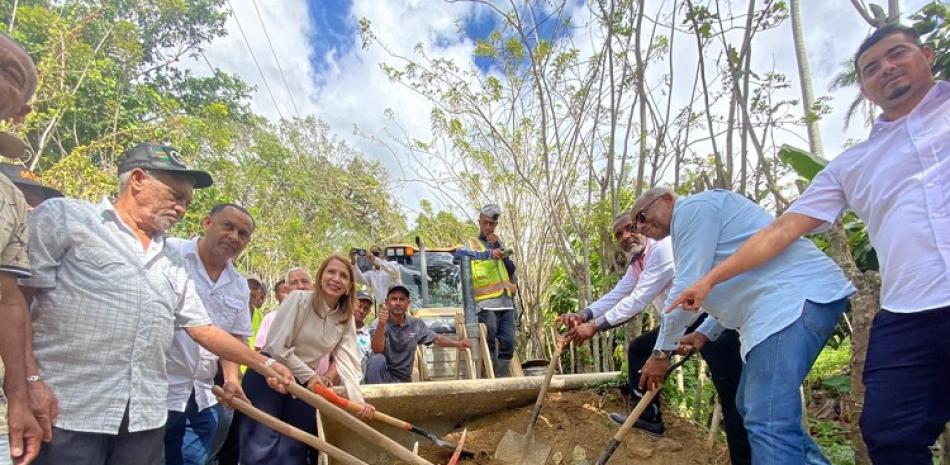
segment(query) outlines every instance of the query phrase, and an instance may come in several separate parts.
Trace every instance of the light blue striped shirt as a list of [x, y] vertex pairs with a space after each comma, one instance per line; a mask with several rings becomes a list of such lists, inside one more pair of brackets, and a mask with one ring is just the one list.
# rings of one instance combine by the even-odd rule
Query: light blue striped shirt
[[[739, 331], [743, 359], [752, 348], [799, 318], [806, 299], [818, 303], [827, 303], [847, 297], [856, 291], [837, 265], [807, 239], [798, 239], [774, 259], [763, 265], [719, 284], [705, 298], [703, 308], [711, 317], [699, 328], [704, 334], [715, 336], [724, 328], [735, 329]], [[674, 207], [670, 229], [677, 272], [666, 305], [670, 305], [683, 291], [736, 251], [754, 234], [772, 222], [774, 218], [764, 209], [737, 193], [720, 190], [714, 190], [678, 199]], [[698, 314], [677, 309], [665, 316], [656, 349], [673, 350], [687, 328], [698, 318]]]

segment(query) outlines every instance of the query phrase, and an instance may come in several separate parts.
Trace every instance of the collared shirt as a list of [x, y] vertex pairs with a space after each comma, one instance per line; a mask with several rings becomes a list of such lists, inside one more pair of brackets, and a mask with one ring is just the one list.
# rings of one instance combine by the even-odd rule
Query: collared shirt
[[[806, 299], [818, 303], [827, 303], [847, 297], [856, 291], [837, 265], [811, 242], [805, 239], [797, 239], [784, 251], [768, 263], [719, 284], [708, 294], [703, 303], [703, 309], [724, 327], [739, 330], [743, 358], [754, 346], [799, 319]], [[687, 288], [728, 257], [735, 253], [749, 238], [775, 220], [766, 210], [737, 193], [720, 190], [712, 190], [677, 200], [674, 207], [670, 229], [673, 253], [676, 258], [676, 275], [666, 303], [667, 306]], [[666, 315], [655, 347], [664, 350], [674, 350], [680, 338], [699, 315], [679, 308]]]
[[[233, 335], [244, 337], [251, 336], [249, 308], [249, 289], [246, 278], [240, 274], [229, 260], [216, 282], [211, 279], [198, 253], [198, 237], [188, 240], [173, 238], [166, 239], [166, 246], [176, 251], [182, 258], [185, 267], [214, 325]], [[192, 390], [199, 411], [215, 405], [218, 401], [211, 391], [217, 367], [218, 357], [202, 347], [190, 337], [184, 329], [176, 329], [172, 346], [168, 352], [166, 367], [169, 385], [168, 411], [184, 412]]]
[[588, 307], [588, 319], [593, 321], [601, 330], [617, 326], [636, 316], [652, 302], [657, 312], [661, 311], [674, 277], [674, 267], [672, 247], [670, 237], [659, 241], [647, 239], [641, 256], [629, 265], [623, 277], [613, 289]]
[[[30, 277], [27, 249], [26, 218], [28, 206], [20, 190], [5, 176], [0, 176], [0, 216], [0, 272], [10, 273], [16, 277]], [[6, 399], [0, 391], [0, 435], [6, 435], [7, 431]], [[5, 371], [2, 360], [0, 360], [0, 387], [4, 381]]]
[[[435, 342], [438, 335], [420, 319], [406, 315], [402, 325], [396, 324], [392, 318], [387, 320], [385, 329], [386, 333], [384, 353], [390, 373], [401, 382], [411, 382], [412, 366], [417, 346], [421, 344], [429, 345]], [[377, 319], [370, 330], [371, 335], [379, 330]]]
[[851, 208], [866, 223], [870, 240], [879, 257], [882, 286], [882, 306], [891, 312], [908, 313], [950, 306], [950, 83], [939, 80], [908, 115], [893, 121], [878, 120], [873, 126], [868, 139], [850, 148], [827, 165], [788, 211], [806, 215], [826, 222], [820, 229], [826, 228], [847, 208]]
[[127, 407], [130, 432], [161, 428], [166, 422], [168, 385], [165, 369], [166, 353], [171, 345], [175, 328], [210, 325], [211, 321], [177, 252], [165, 246], [163, 235], [154, 236], [146, 249], [106, 199], [97, 205], [70, 199], [49, 199], [32, 211], [28, 220], [30, 243], [29, 254], [34, 276], [20, 283], [37, 289], [32, 308], [34, 335], [34, 354], [43, 377], [55, 393], [59, 402], [59, 413], [54, 426], [71, 431], [116, 434]]
[[332, 355], [337, 364], [337, 371], [350, 399], [357, 402], [364, 401], [359, 389], [362, 374], [356, 340], [354, 319], [350, 316], [346, 321], [340, 322], [345, 315], [344, 310], [339, 308], [329, 309], [323, 298], [313, 291], [292, 291], [278, 309], [266, 338], [263, 351], [289, 368], [300, 383], [307, 383], [317, 372], [313, 367], [319, 367], [322, 358]]
[[370, 287], [376, 302], [385, 302], [389, 288], [393, 285], [402, 282], [401, 277], [401, 267], [397, 262], [384, 260], [378, 257], [372, 256], [371, 262], [375, 265], [374, 269], [364, 272], [361, 271], [358, 266], [354, 266], [355, 274], [355, 281]]

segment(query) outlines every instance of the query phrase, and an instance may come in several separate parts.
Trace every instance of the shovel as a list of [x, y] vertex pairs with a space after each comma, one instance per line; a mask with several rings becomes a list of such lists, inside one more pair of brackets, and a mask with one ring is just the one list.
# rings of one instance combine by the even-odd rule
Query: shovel
[[[648, 407], [661, 388], [661, 386], [657, 386], [657, 388], [649, 391], [645, 394], [637, 404], [634, 409], [627, 417], [624, 423], [610, 441], [607, 447], [595, 464], [596, 465], [605, 465], [616, 450], [624, 438], [629, 432], [639, 418]], [[682, 365], [695, 353], [691, 349], [682, 359], [669, 367], [664, 376], [664, 380], [668, 377], [670, 373]]]
[[517, 465], [544, 465], [551, 450], [551, 446], [536, 441], [534, 437], [534, 428], [537, 422], [546, 392], [549, 386], [565, 342], [560, 340], [548, 366], [530, 419], [524, 435], [512, 430], [507, 431], [495, 451], [495, 458], [502, 462]]
[[[456, 450], [457, 446], [441, 438], [430, 432], [416, 426], [408, 422], [395, 418], [384, 413], [377, 411], [374, 414], [373, 419], [391, 426], [420, 435], [428, 439], [438, 446], [450, 450]], [[313, 388], [315, 392], [337, 406], [356, 414], [362, 410], [362, 405], [356, 402], [343, 398], [327, 387], [318, 385]], [[460, 454], [468, 457], [476, 455], [472, 452], [461, 448]]]
[[[330, 457], [346, 465], [367, 465], [366, 463], [339, 449], [322, 439], [286, 423], [258, 409], [243, 399], [235, 397], [229, 402], [232, 407], [248, 417], [270, 428], [279, 433], [306, 444], [313, 448], [325, 453]], [[211, 391], [220, 399], [224, 398], [225, 394], [222, 388], [218, 386], [214, 386]]]

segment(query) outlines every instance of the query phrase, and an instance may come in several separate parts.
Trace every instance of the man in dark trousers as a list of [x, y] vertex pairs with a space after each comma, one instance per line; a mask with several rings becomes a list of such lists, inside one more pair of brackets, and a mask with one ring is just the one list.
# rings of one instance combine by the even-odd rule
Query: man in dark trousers
[[[613, 289], [579, 313], [571, 313], [560, 316], [558, 320], [570, 328], [566, 337], [576, 343], [584, 342], [598, 332], [622, 325], [639, 314], [652, 303], [656, 311], [661, 310], [674, 277], [674, 265], [670, 238], [654, 241], [637, 233], [635, 224], [630, 214], [626, 212], [617, 217], [612, 226], [614, 236], [623, 251], [629, 258], [629, 265], [623, 277]], [[711, 377], [719, 395], [732, 465], [751, 464], [751, 453], [747, 434], [736, 406], [736, 395], [742, 368], [738, 335], [735, 331], [726, 331], [717, 341], [707, 344], [700, 352], [710, 368]], [[629, 386], [635, 402], [647, 392], [638, 387], [640, 377], [639, 368], [657, 358], [665, 360], [669, 355], [665, 352], [654, 349], [660, 331], [658, 327], [635, 338], [628, 346]], [[661, 414], [661, 401], [656, 396], [650, 406], [635, 423], [635, 427], [656, 435], [661, 435], [666, 431]], [[618, 413], [610, 413], [609, 418], [620, 425], [626, 420], [626, 416]]]

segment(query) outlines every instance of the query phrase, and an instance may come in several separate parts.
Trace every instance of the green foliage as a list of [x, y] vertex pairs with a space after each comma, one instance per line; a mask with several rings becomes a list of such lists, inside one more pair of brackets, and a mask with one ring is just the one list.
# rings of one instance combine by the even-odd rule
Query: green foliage
[[[251, 87], [237, 76], [217, 71], [210, 77], [198, 77], [178, 66], [179, 58], [196, 55], [209, 40], [225, 34], [226, 0], [207, 0], [143, 2], [127, 0], [104, 2], [26, 0], [18, 2], [13, 35], [36, 60], [40, 79], [34, 104], [35, 112], [17, 129], [31, 144], [34, 155], [30, 161], [45, 182], [63, 191], [67, 196], [94, 201], [116, 194], [115, 159], [127, 148], [141, 141], [165, 141], [179, 149], [187, 163], [211, 171], [216, 185], [196, 192], [192, 206], [172, 233], [184, 237], [199, 234], [202, 217], [217, 202], [235, 202], [246, 206], [256, 219], [257, 227], [252, 241], [239, 264], [271, 281], [291, 265], [315, 267], [325, 255], [374, 242], [403, 237], [407, 225], [388, 190], [387, 174], [379, 163], [370, 161], [331, 134], [326, 124], [313, 118], [272, 123], [248, 110]], [[12, 18], [11, 2], [0, 3], [0, 18]]]
[[792, 167], [798, 175], [807, 180], [810, 181], [827, 165], [827, 161], [807, 151], [793, 147], [785, 143], [780, 149], [778, 155], [780, 159]]
[[415, 237], [420, 237], [428, 247], [450, 247], [462, 243], [469, 238], [476, 237], [478, 233], [478, 228], [473, 222], [461, 220], [450, 212], [443, 211], [435, 212], [430, 202], [423, 199], [420, 203], [420, 212], [416, 218], [415, 223], [406, 240], [412, 242]]
[[933, 68], [936, 79], [950, 80], [950, 4], [938, 1], [933, 1], [922, 8], [909, 18], [913, 21], [912, 26], [922, 37], [924, 44], [933, 50], [935, 59]]
[[[845, 388], [841, 380], [837, 376], [846, 375], [849, 371], [852, 349], [850, 339], [846, 339], [836, 348], [826, 346], [820, 353], [806, 379], [808, 383], [821, 382], [826, 382], [830, 380], [829, 384], [836, 387]], [[849, 390], [850, 385], [846, 386]]]

